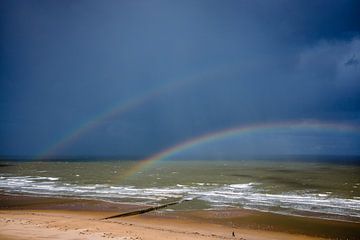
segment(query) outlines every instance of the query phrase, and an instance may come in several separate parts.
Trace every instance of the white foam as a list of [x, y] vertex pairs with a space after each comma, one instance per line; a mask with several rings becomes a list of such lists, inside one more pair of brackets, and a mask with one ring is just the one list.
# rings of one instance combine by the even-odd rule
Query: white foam
[[1, 175], [0, 188], [8, 192], [18, 192], [45, 195], [54, 195], [83, 197], [101, 199], [115, 199], [149, 204], [172, 198], [197, 199], [205, 201], [213, 207], [231, 206], [268, 211], [275, 209], [280, 212], [304, 211], [325, 214], [333, 214], [360, 218], [360, 197], [346, 198], [336, 197], [330, 192], [308, 193], [303, 191], [287, 192], [277, 194], [264, 192], [260, 183], [238, 183], [223, 185], [219, 184], [195, 183], [191, 185], [186, 185], [178, 183], [174, 186], [162, 187], [150, 187], [144, 188], [132, 186], [112, 186], [108, 184], [96, 184], [80, 185], [72, 183], [61, 182], [59, 178], [55, 177], [25, 176], [19, 176]]
[[233, 188], [242, 189], [246, 189], [253, 188], [251, 187], [257, 184], [255, 183], [248, 183], [244, 184], [230, 184], [229, 187]]
[[60, 179], [59, 178], [53, 177], [48, 177], [48, 179], [52, 181], [56, 181]]

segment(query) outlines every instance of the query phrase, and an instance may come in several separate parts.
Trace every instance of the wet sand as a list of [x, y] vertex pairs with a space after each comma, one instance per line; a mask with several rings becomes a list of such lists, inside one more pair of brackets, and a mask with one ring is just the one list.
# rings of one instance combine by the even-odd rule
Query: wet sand
[[[144, 206], [111, 203], [101, 201], [57, 198], [47, 198], [20, 196], [14, 196], [2, 194], [0, 198], [0, 238], [5, 240], [12, 239], [132, 239], [165, 239], [169, 240], [176, 239], [244, 239], [254, 240], [271, 239], [320, 239], [324, 238], [341, 239], [360, 239], [360, 223], [354, 223], [288, 216], [237, 209], [232, 209], [217, 211], [156, 211], [129, 217], [102, 220], [103, 218], [120, 213], [144, 208]], [[234, 231], [235, 237], [231, 235]]]

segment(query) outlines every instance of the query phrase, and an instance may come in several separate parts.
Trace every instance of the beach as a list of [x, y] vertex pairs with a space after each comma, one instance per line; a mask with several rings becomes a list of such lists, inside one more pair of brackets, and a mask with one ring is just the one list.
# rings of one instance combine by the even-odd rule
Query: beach
[[117, 214], [137, 210], [145, 206], [112, 203], [103, 201], [66, 198], [52, 198], [2, 194], [1, 198], [0, 222], [0, 239], [8, 240], [23, 239], [113, 239], [200, 239], [251, 239], [255, 240], [270, 239], [322, 239], [326, 238], [347, 239], [358, 239], [360, 235], [360, 223], [323, 220], [319, 219], [289, 216], [238, 209], [232, 209], [217, 211], [166, 211], [161, 210], [128, 217], [104, 220], [104, 218]]
[[[103, 161], [8, 162], [4, 162], [0, 170], [0, 239], [160, 239], [258, 239], [360, 239], [359, 165], [349, 164], [334, 164], [330, 162], [280, 161], [275, 162], [246, 160], [242, 161], [175, 161], [158, 163], [149, 168], [138, 168], [140, 162], [124, 161]], [[108, 218], [126, 213], [125, 217]]]

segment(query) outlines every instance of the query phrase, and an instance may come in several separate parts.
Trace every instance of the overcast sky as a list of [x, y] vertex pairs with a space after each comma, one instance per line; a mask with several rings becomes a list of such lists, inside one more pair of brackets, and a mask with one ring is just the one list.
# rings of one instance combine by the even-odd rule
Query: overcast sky
[[[87, 129], [76, 139], [48, 154], [55, 156], [74, 155], [150, 155], [196, 136], [232, 127], [274, 122], [303, 121], [311, 120], [356, 126], [360, 125], [360, 1], [354, 1], [166, 1], [6, 1], [0, 0], [0, 155], [20, 155], [37, 156], [47, 151], [92, 120], [100, 119], [95, 126]], [[249, 136], [249, 141], [232, 139], [231, 144], [211, 142], [212, 147], [206, 146], [196, 150], [197, 154], [215, 154], [270, 153], [302, 154], [360, 154], [360, 133], [328, 134], [306, 132], [306, 138], [288, 132], [285, 137], [264, 135]], [[118, 114], [99, 118], [130, 101], [137, 103]]]

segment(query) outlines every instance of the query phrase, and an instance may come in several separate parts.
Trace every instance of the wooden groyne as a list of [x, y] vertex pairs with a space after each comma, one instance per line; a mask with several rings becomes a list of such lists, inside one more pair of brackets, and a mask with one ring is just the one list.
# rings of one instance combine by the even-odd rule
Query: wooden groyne
[[125, 217], [142, 214], [145, 213], [160, 209], [165, 208], [169, 206], [179, 204], [185, 201], [192, 201], [188, 199], [182, 199], [182, 200], [161, 205], [147, 208], [134, 211], [123, 213], [107, 217], [102, 219], [103, 220], [105, 220], [115, 218]]

